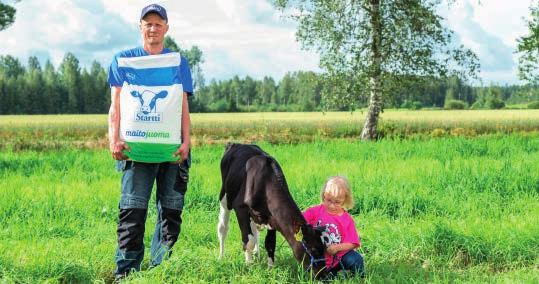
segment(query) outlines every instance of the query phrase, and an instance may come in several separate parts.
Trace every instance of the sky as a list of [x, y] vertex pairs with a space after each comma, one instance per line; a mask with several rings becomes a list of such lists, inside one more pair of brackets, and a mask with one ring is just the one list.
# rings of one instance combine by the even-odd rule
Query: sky
[[[17, 9], [15, 24], [0, 33], [0, 55], [10, 54], [17, 57], [25, 64], [29, 56], [37, 56], [43, 64], [48, 59], [57, 67], [67, 52], [72, 52], [80, 60], [81, 66], [86, 67], [95, 59], [107, 68], [114, 53], [142, 44], [138, 27], [141, 8], [150, 3], [159, 3], [167, 9], [170, 28], [168, 33], [183, 49], [196, 45], [202, 50], [204, 59], [202, 67], [206, 80], [227, 80], [238, 74], [241, 78], [247, 75], [259, 80], [268, 75], [279, 81], [287, 72], [302, 70], [321, 71], [318, 66], [319, 55], [315, 52], [303, 49], [295, 38], [296, 24], [285, 18], [266, 0], [207, 0], [185, 1], [164, 0], [158, 1], [137, 0], [121, 1], [93, 0], [23, 0], [14, 4], [9, 0], [2, 0], [3, 3], [13, 4]], [[533, 0], [458, 0], [448, 10], [447, 6], [440, 7], [440, 14], [447, 19], [446, 23], [455, 33], [457, 41], [477, 53], [481, 66], [480, 78], [483, 84], [521, 84], [517, 77], [516, 39], [528, 33], [525, 19], [529, 17], [529, 7]]]

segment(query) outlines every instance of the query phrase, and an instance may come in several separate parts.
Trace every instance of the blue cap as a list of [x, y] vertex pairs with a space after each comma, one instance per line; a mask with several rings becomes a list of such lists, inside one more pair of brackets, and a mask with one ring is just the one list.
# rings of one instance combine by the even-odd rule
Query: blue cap
[[168, 22], [168, 19], [167, 14], [165, 8], [157, 4], [150, 4], [142, 9], [140, 20], [141, 20], [149, 13], [156, 13], [163, 19]]

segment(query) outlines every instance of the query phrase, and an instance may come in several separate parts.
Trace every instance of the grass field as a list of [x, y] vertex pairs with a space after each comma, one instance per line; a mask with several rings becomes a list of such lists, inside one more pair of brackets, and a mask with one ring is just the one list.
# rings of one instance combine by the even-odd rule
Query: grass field
[[[342, 282], [391, 283], [458, 282], [539, 283], [539, 133], [539, 111], [514, 111], [413, 112], [387, 111], [382, 115], [385, 127], [394, 127], [394, 132], [422, 139], [383, 139], [375, 143], [365, 143], [352, 139], [325, 139], [357, 137], [361, 113], [299, 114], [196, 114], [192, 117], [196, 143], [181, 235], [172, 257], [159, 267], [133, 275], [129, 280], [135, 283], [290, 283], [311, 281], [299, 269], [286, 243], [279, 236], [276, 266], [269, 271], [266, 267], [264, 253], [254, 265], [245, 266], [241, 250], [239, 230], [233, 217], [226, 249], [226, 260], [217, 261], [218, 241], [216, 235], [220, 181], [218, 165], [223, 151], [222, 141], [269, 141], [258, 143], [279, 161], [285, 173], [293, 196], [301, 208], [318, 203], [317, 196], [323, 181], [330, 175], [346, 175], [352, 184], [356, 205], [351, 211], [362, 239], [367, 276], [364, 280], [349, 279]], [[112, 282], [120, 172], [115, 172], [111, 156], [101, 143], [106, 129], [106, 116], [0, 116], [0, 193], [0, 282], [53, 283]], [[153, 228], [156, 211], [151, 209], [146, 228]], [[474, 132], [465, 129], [481, 129], [479, 126], [498, 131]], [[407, 130], [406, 125], [427, 129], [422, 132]], [[151, 230], [147, 231], [145, 242], [149, 244]]]
[[[347, 112], [309, 113], [242, 113], [220, 114], [192, 114], [192, 141], [194, 145], [223, 144], [228, 141], [284, 143], [300, 143], [317, 141], [323, 139], [343, 138], [352, 139], [359, 137], [365, 113], [358, 111], [353, 113]], [[506, 134], [539, 131], [539, 110], [471, 110], [459, 111], [425, 110], [421, 111], [387, 110], [381, 114], [381, 121], [379, 126], [380, 136], [393, 139], [463, 136], [470, 137], [486, 134]], [[73, 148], [86, 149], [103, 148], [107, 147], [107, 115], [34, 115], [32, 116], [0, 116], [0, 149], [21, 150], [57, 150]]]

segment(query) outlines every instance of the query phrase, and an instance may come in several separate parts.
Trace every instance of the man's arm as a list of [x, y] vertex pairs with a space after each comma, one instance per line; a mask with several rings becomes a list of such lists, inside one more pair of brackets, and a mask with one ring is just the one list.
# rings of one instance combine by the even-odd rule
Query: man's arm
[[187, 159], [190, 147], [191, 140], [190, 139], [190, 116], [187, 95], [184, 91], [182, 101], [182, 114], [181, 123], [182, 139], [182, 143], [180, 147], [174, 154], [175, 157], [180, 156], [179, 162], [183, 161], [183, 160]]
[[121, 87], [111, 87], [111, 103], [109, 111], [108, 121], [108, 125], [109, 147], [112, 155], [114, 159], [119, 160], [125, 160], [129, 158], [121, 152], [125, 149], [130, 150], [126, 143], [120, 139], [119, 133], [120, 125], [120, 97]]

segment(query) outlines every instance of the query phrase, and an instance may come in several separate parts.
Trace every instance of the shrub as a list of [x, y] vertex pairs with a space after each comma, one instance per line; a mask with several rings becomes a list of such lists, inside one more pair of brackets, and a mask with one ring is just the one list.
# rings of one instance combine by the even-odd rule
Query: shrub
[[442, 137], [446, 135], [446, 131], [444, 129], [438, 128], [436, 128], [431, 131], [430, 136], [434, 138]]
[[492, 109], [501, 109], [505, 107], [505, 102], [502, 100], [497, 98], [491, 97], [493, 98], [489, 98], [486, 103], [487, 108]]
[[292, 112], [298, 112], [302, 111], [302, 105], [298, 104], [290, 104], [286, 105], [285, 111]]
[[412, 109], [417, 110], [421, 109], [423, 106], [423, 104], [419, 101], [414, 101], [412, 104]]
[[447, 100], [445, 103], [444, 108], [449, 109], [455, 110], [464, 109], [467, 107], [466, 103], [460, 100]]
[[482, 103], [480, 101], [476, 101], [475, 104], [474, 102], [470, 108], [473, 109], [482, 109], [484, 107]]
[[266, 111], [275, 112], [279, 109], [279, 106], [278, 105], [274, 103], [271, 103], [267, 106]]
[[477, 136], [477, 132], [472, 128], [462, 128], [458, 127], [450, 130], [450, 134], [453, 136], [471, 137], [476, 136]]
[[421, 109], [423, 106], [423, 104], [419, 101], [413, 101], [413, 102], [406, 100], [401, 104], [400, 108], [404, 108], [408, 109], [417, 110]]
[[535, 102], [530, 102], [527, 106], [528, 109], [539, 109], [539, 101], [533, 101]]
[[407, 109], [411, 109], [412, 107], [412, 102], [407, 100], [406, 100], [401, 104], [400, 108]]
[[211, 103], [208, 108], [209, 108], [210, 111], [215, 112], [223, 112], [227, 111], [227, 109], [228, 105], [227, 105], [226, 101], [222, 100], [218, 100], [218, 101]]

